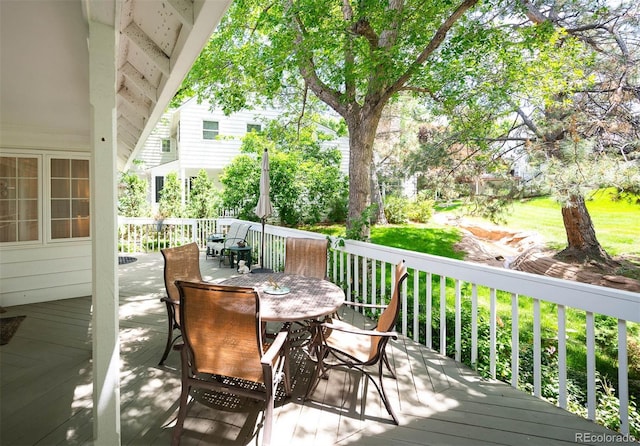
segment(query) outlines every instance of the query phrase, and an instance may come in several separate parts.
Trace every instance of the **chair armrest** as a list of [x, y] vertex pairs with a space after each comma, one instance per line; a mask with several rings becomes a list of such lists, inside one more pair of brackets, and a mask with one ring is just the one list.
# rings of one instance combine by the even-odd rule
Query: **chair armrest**
[[161, 297], [160, 300], [162, 302], [169, 303], [177, 306], [178, 305], [181, 303], [179, 301], [175, 301], [169, 298], [170, 297], [163, 296], [165, 297]]
[[226, 246], [227, 244], [227, 242], [234, 241], [245, 241], [246, 243], [246, 240], [247, 239], [238, 237], [239, 238], [225, 238], [224, 243]]
[[375, 330], [371, 330], [359, 329], [355, 327], [351, 326], [342, 325], [338, 325], [331, 323], [323, 323], [318, 325], [322, 326], [321, 327], [353, 334], [361, 335], [374, 336], [387, 337], [397, 339], [399, 333], [395, 332], [382, 332]]
[[287, 342], [288, 332], [283, 330], [278, 333], [275, 338], [273, 342], [267, 350], [261, 357], [261, 363], [264, 365], [272, 365], [276, 357], [282, 349], [286, 342]]
[[363, 308], [385, 309], [387, 308], [387, 305], [374, 304], [370, 304], [357, 302], [350, 302], [346, 301], [345, 300], [344, 305], [346, 305]]

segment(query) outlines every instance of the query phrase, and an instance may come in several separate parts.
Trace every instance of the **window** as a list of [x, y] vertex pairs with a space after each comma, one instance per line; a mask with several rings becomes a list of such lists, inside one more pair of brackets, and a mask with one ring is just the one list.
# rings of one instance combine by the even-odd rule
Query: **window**
[[219, 126], [218, 122], [214, 121], [203, 121], [203, 139], [208, 140], [215, 140], [219, 133]]
[[50, 183], [51, 197], [50, 202], [51, 230], [51, 239], [62, 239], [90, 237], [90, 195], [89, 172], [89, 161], [81, 159], [72, 159], [50, 158]]
[[53, 241], [78, 239], [90, 237], [90, 167], [89, 159], [79, 157], [70, 159], [55, 155], [36, 154], [30, 155], [8, 154], [0, 157], [0, 243], [42, 242], [43, 239]]
[[253, 132], [260, 132], [261, 130], [261, 125], [259, 124], [247, 124], [246, 128], [246, 132], [248, 133]]
[[40, 200], [39, 191], [39, 157], [23, 157], [1, 156], [0, 161], [0, 242], [14, 242], [35, 241], [39, 240], [39, 219]]
[[190, 176], [192, 177], [185, 178], [184, 181], [184, 185], [185, 197], [189, 197], [191, 192], [193, 188], [194, 181], [195, 181], [197, 177], [195, 176]]
[[161, 150], [163, 153], [167, 153], [171, 152], [171, 140], [167, 138], [161, 140]]
[[162, 176], [156, 176], [155, 179], [155, 201], [157, 204], [160, 200], [161, 196], [161, 191], [163, 190], [164, 184], [164, 177]]

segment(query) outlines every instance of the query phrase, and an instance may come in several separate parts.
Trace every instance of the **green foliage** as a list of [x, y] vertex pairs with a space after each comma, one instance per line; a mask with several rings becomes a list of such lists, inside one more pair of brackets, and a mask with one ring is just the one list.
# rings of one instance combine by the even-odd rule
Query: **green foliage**
[[367, 241], [369, 237], [371, 224], [372, 215], [373, 215], [378, 207], [374, 204], [367, 206], [357, 219], [352, 220], [350, 225], [347, 227], [345, 237], [346, 239], [363, 241]]
[[342, 189], [342, 193], [334, 196], [328, 201], [329, 210], [327, 214], [327, 222], [332, 223], [345, 223], [348, 215], [348, 186], [346, 186]]
[[186, 209], [186, 216], [189, 218], [209, 218], [216, 217], [216, 210], [219, 204], [215, 188], [212, 181], [209, 178], [205, 170], [201, 169], [198, 173], [197, 177], [192, 180], [190, 194]]
[[334, 216], [341, 211], [339, 199], [347, 196], [346, 180], [339, 170], [340, 150], [320, 147], [321, 134], [313, 124], [308, 124], [297, 132], [277, 122], [270, 122], [262, 133], [253, 132], [244, 137], [241, 149], [243, 153], [234, 159], [230, 165], [225, 168], [220, 178], [223, 185], [222, 199], [225, 206], [240, 208], [240, 218], [255, 220], [254, 210], [259, 196], [259, 183], [261, 167], [261, 156], [266, 148], [269, 152], [270, 168], [271, 198], [275, 213], [282, 223], [289, 225], [294, 225], [302, 223], [316, 223], [327, 219], [328, 210], [334, 209]]
[[416, 199], [410, 202], [407, 212], [407, 216], [410, 221], [420, 223], [426, 223], [430, 220], [433, 215], [435, 202], [432, 200], [426, 198], [426, 194], [420, 193], [416, 198]]
[[120, 183], [123, 187], [119, 188], [118, 205], [118, 215], [129, 217], [145, 217], [150, 216], [151, 210], [148, 202], [147, 195], [148, 185], [147, 181], [141, 178], [136, 174], [129, 171], [121, 174]]
[[406, 223], [408, 219], [409, 201], [405, 198], [400, 196], [392, 195], [386, 197], [384, 201], [384, 213], [389, 224], [399, 224]]
[[183, 213], [183, 208], [181, 200], [181, 186], [176, 172], [170, 172], [165, 178], [164, 186], [160, 194], [159, 209], [159, 213], [158, 217], [161, 218], [182, 217]]

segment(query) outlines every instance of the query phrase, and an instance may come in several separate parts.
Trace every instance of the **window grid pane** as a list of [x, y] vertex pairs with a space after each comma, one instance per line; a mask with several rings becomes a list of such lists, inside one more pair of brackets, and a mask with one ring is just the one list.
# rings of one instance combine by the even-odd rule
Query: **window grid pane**
[[88, 160], [74, 159], [51, 159], [51, 198], [50, 202], [51, 218], [51, 239], [90, 237], [90, 207], [89, 164]]
[[39, 158], [33, 157], [1, 156], [0, 161], [0, 222], [0, 242], [38, 241], [39, 237], [39, 227], [38, 212], [40, 200], [38, 174]]
[[219, 127], [218, 122], [214, 121], [203, 121], [203, 139], [210, 140], [215, 140], [219, 132]]

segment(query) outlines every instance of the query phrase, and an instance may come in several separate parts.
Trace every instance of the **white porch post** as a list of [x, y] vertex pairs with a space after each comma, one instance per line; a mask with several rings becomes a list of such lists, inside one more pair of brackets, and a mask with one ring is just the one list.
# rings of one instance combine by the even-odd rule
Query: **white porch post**
[[117, 146], [116, 93], [117, 33], [114, 27], [89, 20], [90, 88], [90, 100], [92, 107], [92, 208], [91, 212], [92, 232], [93, 306], [92, 327], [93, 349], [93, 424], [95, 445], [115, 446], [120, 445], [120, 386], [119, 382], [120, 360], [118, 332], [119, 328], [118, 309], [119, 305], [117, 266], [117, 212], [116, 208], [117, 192]]

